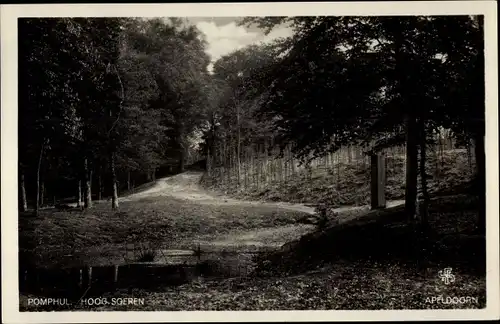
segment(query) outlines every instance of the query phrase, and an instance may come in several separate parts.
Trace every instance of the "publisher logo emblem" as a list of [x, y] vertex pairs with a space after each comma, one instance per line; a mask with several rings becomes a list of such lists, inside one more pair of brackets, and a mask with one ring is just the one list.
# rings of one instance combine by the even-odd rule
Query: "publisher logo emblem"
[[455, 282], [455, 275], [452, 274], [452, 268], [446, 268], [444, 269], [439, 271], [439, 276], [446, 286], [447, 285], [448, 285], [454, 282]]

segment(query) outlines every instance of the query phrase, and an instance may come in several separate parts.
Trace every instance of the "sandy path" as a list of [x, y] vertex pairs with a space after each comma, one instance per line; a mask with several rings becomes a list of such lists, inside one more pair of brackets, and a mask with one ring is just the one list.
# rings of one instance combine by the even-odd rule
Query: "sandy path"
[[125, 197], [119, 199], [119, 201], [132, 201], [146, 198], [167, 196], [179, 199], [192, 201], [203, 204], [251, 206], [264, 206], [303, 212], [310, 214], [315, 214], [314, 208], [300, 204], [296, 204], [281, 202], [275, 202], [243, 201], [210, 193], [204, 190], [199, 184], [203, 173], [190, 171], [170, 177], [158, 179], [156, 183], [153, 187], [141, 192]]
[[[208, 192], [199, 185], [203, 173], [190, 171], [170, 177], [158, 179], [156, 183], [153, 187], [141, 192], [125, 197], [118, 199], [121, 201], [132, 201], [145, 198], [166, 196], [195, 202], [204, 204], [227, 205], [264, 206], [285, 209], [302, 212], [310, 214], [315, 214], [314, 208], [302, 204], [298, 204], [283, 202], [274, 202], [246, 201], [234, 199]], [[338, 213], [367, 209], [367, 206], [342, 206], [333, 210]], [[388, 208], [403, 204], [404, 200], [387, 201]]]

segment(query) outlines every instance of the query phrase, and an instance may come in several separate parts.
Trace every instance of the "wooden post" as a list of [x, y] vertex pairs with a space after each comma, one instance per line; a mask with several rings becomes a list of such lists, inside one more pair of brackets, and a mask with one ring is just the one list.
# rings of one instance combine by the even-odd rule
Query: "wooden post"
[[114, 276], [113, 281], [115, 285], [117, 284], [118, 280], [118, 273], [119, 267], [120, 266], [116, 265], [114, 267]]
[[92, 268], [90, 265], [88, 268], [88, 287], [91, 287], [92, 279]]
[[385, 161], [385, 156], [381, 154], [375, 154], [371, 156], [371, 208], [373, 209], [386, 208], [385, 191], [386, 178]]

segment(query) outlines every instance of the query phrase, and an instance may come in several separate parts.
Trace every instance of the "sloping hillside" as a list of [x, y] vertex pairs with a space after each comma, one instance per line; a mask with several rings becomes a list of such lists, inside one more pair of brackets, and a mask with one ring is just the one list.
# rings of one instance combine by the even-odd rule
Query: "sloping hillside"
[[[284, 181], [269, 182], [264, 186], [251, 186], [236, 188], [216, 182], [208, 176], [203, 177], [202, 183], [205, 187], [231, 195], [236, 198], [250, 200], [280, 201], [315, 205], [321, 203], [325, 203], [334, 207], [345, 205], [367, 205], [370, 201], [370, 165], [364, 161], [356, 162], [341, 162], [332, 169], [327, 169], [320, 167], [313, 168], [309, 174], [306, 170], [299, 171], [297, 175]], [[431, 195], [439, 192], [443, 194], [453, 192], [458, 187], [468, 183], [473, 175], [474, 165], [469, 162], [466, 150], [447, 150], [438, 156], [430, 155], [427, 162], [428, 185]], [[386, 199], [391, 200], [397, 200], [404, 199], [405, 185], [405, 155], [394, 155], [387, 158], [387, 166]]]

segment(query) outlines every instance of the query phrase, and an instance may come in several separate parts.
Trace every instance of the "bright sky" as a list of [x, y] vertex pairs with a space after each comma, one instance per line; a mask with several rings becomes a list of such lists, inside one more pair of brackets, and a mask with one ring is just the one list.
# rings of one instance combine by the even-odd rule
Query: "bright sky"
[[[187, 23], [195, 25], [206, 37], [208, 44], [207, 52], [210, 56], [213, 62], [225, 55], [249, 45], [264, 42], [269, 42], [275, 39], [291, 35], [291, 28], [284, 26], [275, 27], [269, 35], [264, 35], [263, 30], [256, 27], [237, 26], [242, 17], [190, 17], [185, 19]], [[212, 65], [209, 65], [209, 71], [211, 71]]]

